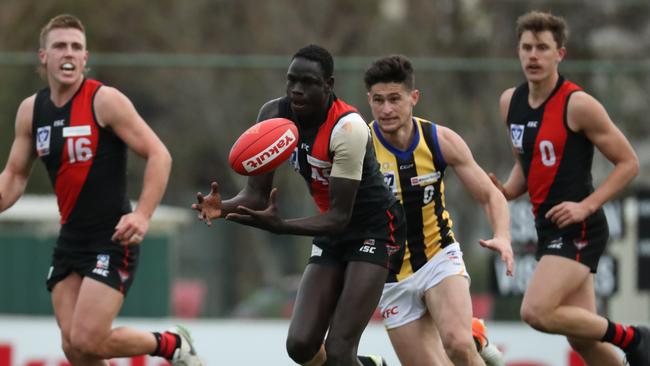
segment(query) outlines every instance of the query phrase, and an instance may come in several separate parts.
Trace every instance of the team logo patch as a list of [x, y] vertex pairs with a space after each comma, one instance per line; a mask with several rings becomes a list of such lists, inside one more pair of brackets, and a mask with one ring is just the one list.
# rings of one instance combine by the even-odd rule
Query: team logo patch
[[299, 172], [300, 170], [299, 159], [299, 154], [297, 146], [292, 153], [292, 154], [289, 160], [290, 164], [296, 172]]
[[401, 247], [399, 245], [387, 243], [386, 244], [385, 246], [387, 251], [388, 256], [392, 256], [393, 255], [399, 251]]
[[130, 277], [130, 276], [129, 272], [123, 269], [118, 269], [118, 273], [121, 281], [123, 283], [127, 281]]
[[92, 271], [92, 273], [97, 274], [104, 277], [108, 277], [109, 269], [108, 271], [110, 260], [110, 256], [106, 254], [101, 254], [97, 255], [97, 260], [95, 268]]
[[583, 239], [581, 240], [574, 240], [574, 244], [578, 250], [581, 250], [588, 245], [588, 241]]
[[462, 254], [454, 250], [450, 250], [446, 252], [446, 254], [449, 260], [455, 265], [462, 265]]
[[520, 124], [511, 124], [510, 127], [510, 132], [512, 143], [515, 149], [519, 152], [523, 152], [523, 143], [524, 125]]
[[396, 179], [396, 175], [395, 175], [394, 171], [387, 171], [383, 173], [384, 177], [384, 181], [385, 185], [389, 187], [393, 193], [393, 194], [397, 194], [398, 190]]
[[103, 269], [107, 269], [109, 268], [110, 256], [105, 254], [99, 254], [98, 256], [97, 254], [97, 259], [96, 268]]
[[364, 240], [363, 244], [365, 245], [369, 245], [374, 246], [375, 244], [375, 239], [368, 239]]
[[45, 126], [37, 128], [36, 139], [36, 147], [37, 153], [39, 157], [49, 155], [50, 151], [51, 131], [51, 126]]

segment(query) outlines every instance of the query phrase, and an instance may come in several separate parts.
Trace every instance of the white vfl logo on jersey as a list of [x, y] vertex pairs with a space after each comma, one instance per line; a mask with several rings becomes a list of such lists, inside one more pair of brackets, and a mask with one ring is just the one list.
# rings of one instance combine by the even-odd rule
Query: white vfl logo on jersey
[[519, 152], [523, 152], [523, 144], [522, 146], [524, 130], [524, 125], [518, 124], [511, 124], [510, 127], [510, 132], [512, 143], [515, 149]]
[[287, 149], [296, 138], [296, 137], [289, 128], [285, 133], [266, 149], [258, 154], [242, 162], [244, 169], [249, 172], [259, 169], [259, 168], [268, 164]]
[[36, 148], [38, 156], [42, 156], [49, 155], [50, 151], [51, 130], [51, 126], [47, 126], [43, 127], [38, 127], [36, 135]]
[[398, 193], [398, 189], [397, 185], [396, 176], [394, 171], [387, 171], [383, 173], [384, 177], [384, 181], [386, 185], [390, 188], [394, 195]]

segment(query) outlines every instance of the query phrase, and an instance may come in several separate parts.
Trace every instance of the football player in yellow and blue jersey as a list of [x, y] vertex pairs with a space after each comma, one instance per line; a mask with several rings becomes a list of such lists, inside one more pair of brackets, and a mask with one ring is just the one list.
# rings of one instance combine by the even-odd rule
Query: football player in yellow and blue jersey
[[[509, 214], [506, 200], [473, 158], [470, 150], [461, 137], [450, 129], [413, 115], [413, 108], [418, 102], [419, 92], [414, 86], [413, 69], [410, 60], [403, 56], [388, 56], [376, 60], [366, 71], [364, 79], [374, 120], [370, 125], [378, 162], [387, 184], [404, 206], [407, 225], [407, 244], [401, 270], [396, 274], [390, 275], [384, 287], [380, 307], [390, 339], [402, 365], [485, 365], [481, 355], [492, 365], [504, 364], [497, 349], [474, 341], [472, 335], [472, 308], [469, 287], [469, 277], [463, 261], [463, 254], [452, 230], [452, 221], [445, 207], [444, 175], [447, 167], [453, 168], [463, 185], [484, 209], [494, 234], [493, 239], [479, 240], [482, 246], [496, 251], [507, 266], [508, 274], [512, 275], [514, 263], [509, 230]], [[489, 351], [496, 353], [490, 360]]]

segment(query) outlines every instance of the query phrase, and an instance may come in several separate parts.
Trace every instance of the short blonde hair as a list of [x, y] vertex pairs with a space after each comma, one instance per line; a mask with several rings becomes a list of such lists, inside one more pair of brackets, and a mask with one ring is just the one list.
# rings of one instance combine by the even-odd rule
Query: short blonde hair
[[552, 34], [558, 48], [564, 47], [568, 40], [569, 34], [568, 26], [564, 18], [545, 12], [535, 11], [531, 11], [519, 17], [517, 20], [516, 33], [517, 31], [517, 39], [520, 40], [522, 35], [525, 31], [530, 31], [534, 33], [539, 33], [545, 31], [550, 31]]
[[54, 29], [61, 28], [72, 28], [80, 30], [85, 36], [85, 28], [80, 20], [76, 17], [72, 15], [66, 14], [62, 14], [54, 17], [41, 29], [40, 36], [40, 48], [46, 48], [46, 43], [47, 37], [50, 31]]

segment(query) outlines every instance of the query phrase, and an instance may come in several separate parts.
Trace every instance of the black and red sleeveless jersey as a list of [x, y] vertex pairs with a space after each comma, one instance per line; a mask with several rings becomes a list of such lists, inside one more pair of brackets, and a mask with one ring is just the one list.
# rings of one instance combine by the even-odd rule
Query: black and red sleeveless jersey
[[[291, 162], [294, 168], [305, 180], [316, 204], [321, 212], [325, 212], [329, 207], [329, 175], [331, 171], [333, 159], [333, 153], [330, 149], [330, 142], [333, 130], [340, 120], [351, 113], [358, 113], [356, 109], [337, 98], [333, 96], [326, 121], [315, 129], [307, 129], [299, 124], [290, 107], [290, 100], [286, 97], [281, 99], [279, 105], [280, 117], [287, 118], [295, 122], [299, 130], [299, 139], [296, 149], [291, 158]], [[359, 235], [359, 230], [363, 231], [362, 226], [370, 222], [376, 222], [378, 216], [385, 220], [387, 209], [398, 201], [385, 185], [384, 179], [375, 156], [374, 147], [368, 134], [368, 141], [358, 141], [366, 145], [366, 150], [363, 162], [362, 175], [356, 196], [351, 219], [348, 227], [352, 229], [346, 232], [352, 236]]]
[[112, 231], [122, 215], [132, 210], [126, 196], [126, 173], [127, 151], [125, 143], [108, 129], [100, 127], [96, 120], [93, 105], [94, 97], [102, 84], [94, 80], [86, 79], [71, 100], [59, 109], [51, 101], [49, 88], [40, 90], [36, 95], [34, 109], [32, 130], [37, 154], [45, 164], [56, 195], [61, 218], [61, 234], [65, 236], [88, 236]]
[[591, 172], [594, 151], [594, 147], [584, 134], [572, 131], [567, 124], [567, 106], [571, 94], [582, 89], [580, 87], [560, 76], [556, 86], [545, 102], [537, 108], [531, 108], [528, 102], [529, 88], [526, 82], [515, 89], [509, 107], [507, 121], [513, 146], [517, 152], [527, 181], [528, 191], [535, 215], [537, 230], [554, 226], [550, 221], [544, 218], [545, 213], [554, 206], [564, 201], [580, 202], [594, 191]]

